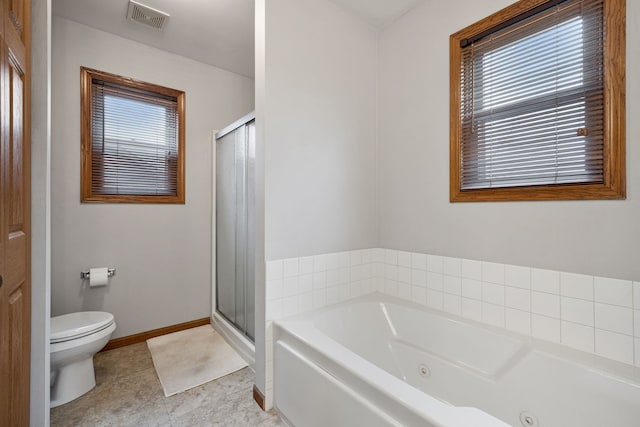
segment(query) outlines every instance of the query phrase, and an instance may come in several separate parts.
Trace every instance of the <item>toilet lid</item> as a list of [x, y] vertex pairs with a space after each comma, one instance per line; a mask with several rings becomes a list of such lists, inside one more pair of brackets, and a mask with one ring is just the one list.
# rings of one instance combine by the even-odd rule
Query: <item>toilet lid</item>
[[54, 343], [83, 337], [99, 331], [111, 325], [114, 321], [114, 317], [111, 313], [94, 311], [88, 311], [86, 312], [79, 312], [71, 313], [51, 318], [50, 329], [51, 327], [50, 342]]

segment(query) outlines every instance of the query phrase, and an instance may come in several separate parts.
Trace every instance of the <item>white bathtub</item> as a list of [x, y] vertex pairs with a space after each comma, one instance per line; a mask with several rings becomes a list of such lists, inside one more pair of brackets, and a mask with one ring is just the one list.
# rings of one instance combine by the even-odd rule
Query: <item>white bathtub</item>
[[640, 426], [640, 369], [452, 316], [379, 294], [374, 294], [308, 314], [274, 322], [274, 405], [290, 423], [297, 427], [378, 426], [397, 426], [496, 427], [500, 426], [583, 427], [613, 427]]

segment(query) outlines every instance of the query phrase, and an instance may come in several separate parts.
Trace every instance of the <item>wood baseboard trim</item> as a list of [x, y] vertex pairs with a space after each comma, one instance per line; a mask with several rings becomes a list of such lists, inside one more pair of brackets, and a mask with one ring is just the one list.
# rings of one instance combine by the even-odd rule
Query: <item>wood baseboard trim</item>
[[204, 318], [178, 324], [156, 329], [131, 335], [110, 340], [107, 344], [101, 351], [102, 352], [107, 351], [142, 342], [155, 337], [196, 327], [210, 324], [210, 318]]
[[260, 391], [254, 383], [253, 390], [253, 398], [263, 411], [265, 410], [265, 406], [264, 401], [265, 403], [265, 398], [263, 394]]

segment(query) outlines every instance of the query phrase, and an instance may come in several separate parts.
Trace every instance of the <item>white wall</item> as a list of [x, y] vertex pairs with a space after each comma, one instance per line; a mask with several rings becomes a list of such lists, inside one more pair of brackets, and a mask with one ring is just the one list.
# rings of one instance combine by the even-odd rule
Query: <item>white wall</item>
[[[54, 16], [53, 24], [52, 211], [52, 315], [82, 310], [105, 310], [114, 314], [118, 326], [114, 338], [210, 316], [211, 226], [211, 131], [223, 127], [253, 109], [253, 80], [229, 72], [59, 18]], [[80, 66], [85, 66], [186, 91], [186, 205], [80, 204]], [[116, 267], [117, 273], [107, 288], [89, 289], [81, 288], [80, 271], [93, 266]]]
[[640, 131], [640, 82], [637, 77], [640, 73], [640, 2], [627, 1], [627, 26], [627, 201], [609, 201], [480, 203], [449, 203], [449, 35], [510, 4], [513, 0], [459, 0], [446, 2], [432, 0], [406, 15], [381, 34], [379, 54], [379, 113], [378, 194], [379, 246], [388, 248], [538, 267], [625, 279], [640, 280], [640, 187], [640, 166], [636, 160], [640, 155], [637, 137]]
[[266, 170], [265, 185], [266, 256], [267, 260], [370, 247], [375, 243], [375, 187], [376, 33], [353, 16], [326, 0], [271, 0], [266, 3], [265, 128]]
[[51, 163], [50, 104], [51, 80], [51, 0], [32, 0], [31, 5], [31, 171], [31, 268], [31, 360], [30, 379], [31, 383], [30, 416], [30, 425], [35, 426], [49, 426], [49, 394], [50, 390], [49, 339], [51, 275], [51, 237], [50, 218], [51, 204], [50, 193]]
[[[256, 133], [258, 166], [258, 189], [264, 188], [264, 213], [261, 212], [261, 200], [257, 201], [257, 217], [264, 220], [264, 254], [256, 253], [258, 262], [372, 247], [376, 239], [375, 223], [376, 72], [377, 33], [348, 12], [325, 0], [256, 0]], [[272, 405], [273, 379], [272, 355], [265, 352], [272, 342], [271, 321], [266, 323], [266, 331], [258, 329], [256, 336], [256, 384], [265, 395], [267, 409]], [[262, 323], [273, 308], [266, 304], [264, 263], [257, 266], [256, 317]], [[259, 225], [257, 243], [263, 238]]]

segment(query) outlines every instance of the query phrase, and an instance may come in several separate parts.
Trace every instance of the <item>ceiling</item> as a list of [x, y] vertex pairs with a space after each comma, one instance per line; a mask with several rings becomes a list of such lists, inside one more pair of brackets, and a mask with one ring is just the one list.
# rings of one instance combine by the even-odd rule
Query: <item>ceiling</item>
[[[126, 19], [128, 0], [53, 0], [53, 14], [86, 25], [142, 43], [246, 76], [253, 77], [254, 73], [254, 0], [137, 0], [141, 3], [170, 14], [170, 18], [164, 29], [159, 31]], [[349, 10], [374, 27], [380, 29], [387, 26], [399, 17], [426, 0], [330, 0]]]
[[352, 11], [377, 29], [383, 29], [389, 25], [398, 18], [425, 1], [426, 0], [331, 0], [332, 2]]

